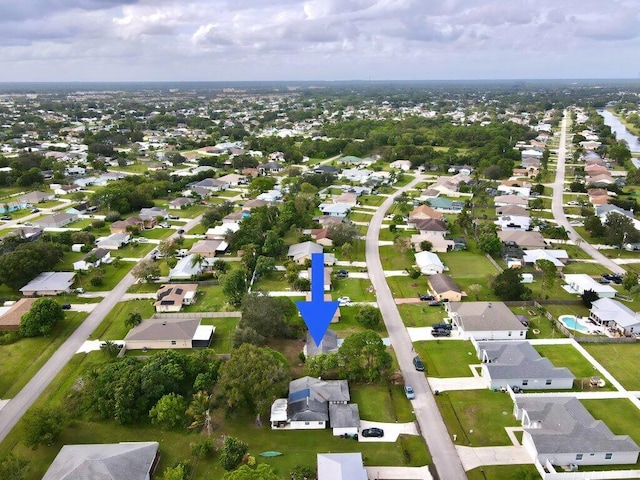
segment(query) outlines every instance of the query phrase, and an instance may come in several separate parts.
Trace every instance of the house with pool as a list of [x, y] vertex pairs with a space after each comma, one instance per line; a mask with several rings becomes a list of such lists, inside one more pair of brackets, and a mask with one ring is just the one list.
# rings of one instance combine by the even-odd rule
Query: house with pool
[[506, 341], [476, 342], [472, 341], [475, 345], [478, 357], [482, 363], [481, 372], [490, 390], [503, 389], [508, 386], [517, 387], [522, 390], [545, 390], [572, 389], [575, 377], [568, 368], [562, 367], [556, 367], [546, 358], [541, 356], [528, 341]]
[[640, 333], [640, 314], [631, 310], [627, 306], [616, 300], [609, 298], [602, 298], [593, 302], [592, 305], [589, 318], [597, 324], [605, 327], [614, 329], [625, 335], [636, 335]]

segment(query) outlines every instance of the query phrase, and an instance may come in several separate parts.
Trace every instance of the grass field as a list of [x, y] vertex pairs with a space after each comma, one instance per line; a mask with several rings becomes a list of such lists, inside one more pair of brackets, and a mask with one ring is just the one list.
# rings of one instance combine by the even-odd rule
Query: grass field
[[[339, 338], [344, 338], [351, 334], [361, 332], [368, 329], [355, 320], [358, 312], [362, 307], [358, 306], [346, 306], [344, 307], [339, 307], [341, 317], [339, 322], [331, 324], [330, 328], [338, 333]], [[377, 328], [373, 329], [375, 331], [382, 337], [386, 337], [388, 334], [383, 321], [381, 321]]]
[[426, 279], [423, 275], [417, 279], [412, 279], [408, 276], [393, 276], [386, 278], [388, 284], [393, 296], [396, 298], [417, 298], [419, 294], [425, 294], [428, 289]]
[[495, 275], [499, 272], [487, 258], [484, 254], [467, 251], [458, 251], [456, 252], [450, 252], [440, 255], [441, 260], [449, 269], [448, 274], [455, 278], [474, 278], [483, 277], [487, 275]]
[[523, 479], [533, 480], [541, 478], [536, 468], [532, 465], [503, 465], [499, 466], [484, 466], [466, 472], [468, 480], [525, 480]]
[[155, 228], [146, 230], [140, 232], [140, 236], [145, 238], [162, 240], [167, 238], [176, 232], [175, 230], [170, 228]]
[[512, 445], [504, 429], [506, 427], [519, 425], [512, 413], [513, 409], [513, 403], [509, 395], [489, 390], [471, 390], [469, 391], [446, 391], [435, 397], [437, 403], [450, 435], [457, 435], [457, 444], [475, 447], [489, 446]]
[[[584, 358], [582, 354], [571, 345], [535, 345], [535, 349], [543, 356], [549, 359], [554, 366], [568, 368], [576, 378], [574, 382], [574, 388], [581, 390], [590, 390], [589, 383], [589, 378], [593, 376], [601, 376], [600, 372], [596, 369]], [[608, 390], [614, 390], [608, 382], [604, 389]]]
[[402, 304], [397, 306], [406, 327], [419, 327], [430, 326], [441, 321], [446, 317], [446, 313], [442, 311], [442, 307], [431, 307], [424, 303], [417, 303], [413, 304]]
[[640, 344], [583, 344], [584, 348], [599, 362], [628, 390], [640, 390], [640, 378], [637, 373], [637, 367], [640, 363]]
[[352, 278], [342, 279], [335, 278], [333, 282], [332, 298], [336, 299], [343, 296], [348, 296], [354, 302], [372, 302], [376, 300], [371, 283], [368, 279], [356, 279]]
[[425, 364], [429, 376], [446, 378], [459, 377], [470, 377], [473, 375], [468, 365], [475, 364], [479, 364], [475, 349], [471, 343], [467, 341], [423, 341], [413, 343], [416, 351]]
[[2, 358], [0, 365], [0, 398], [13, 398], [58, 348], [84, 320], [88, 314], [83, 312], [67, 312], [63, 321], [59, 323], [47, 337], [22, 338], [13, 344], [0, 346], [0, 350]]
[[86, 292], [108, 291], [114, 288], [134, 266], [133, 262], [126, 262], [122, 261], [117, 267], [112, 264], [103, 265], [98, 267], [104, 271], [103, 280], [103, 285], [95, 286], [90, 283], [91, 274], [84, 276], [76, 276], [76, 286], [84, 288]]
[[153, 300], [145, 299], [143, 300], [134, 300], [119, 302], [109, 313], [89, 338], [91, 339], [110, 340], [122, 340], [126, 335], [129, 329], [124, 323], [130, 312], [139, 312], [143, 319], [148, 319], [154, 314]]
[[405, 270], [411, 268], [415, 263], [415, 258], [413, 252], [409, 250], [403, 254], [398, 251], [395, 246], [383, 246], [379, 247], [380, 257], [383, 269], [388, 270]]
[[403, 387], [399, 385], [359, 385], [354, 385], [350, 388], [351, 402], [359, 405], [360, 418], [364, 420], [384, 422], [399, 422], [403, 423], [412, 421], [416, 418], [412, 411], [412, 407], [409, 401], [404, 394]]
[[125, 258], [142, 258], [152, 250], [158, 246], [152, 243], [145, 243], [133, 242], [113, 252], [112, 254], [115, 258], [116, 255]]
[[197, 300], [195, 304], [184, 307], [182, 311], [185, 312], [214, 312], [221, 311], [227, 302], [227, 297], [223, 294], [221, 285], [208, 285], [204, 286], [199, 286], [197, 294]]

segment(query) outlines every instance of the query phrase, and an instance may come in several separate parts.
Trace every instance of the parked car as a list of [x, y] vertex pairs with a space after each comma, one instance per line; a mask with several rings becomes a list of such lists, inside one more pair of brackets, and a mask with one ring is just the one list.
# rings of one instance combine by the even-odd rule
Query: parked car
[[67, 303], [63, 304], [62, 303], [61, 307], [63, 310], [67, 310], [71, 309], [71, 304]]
[[451, 330], [449, 329], [442, 329], [438, 328], [440, 329], [432, 329], [432, 336], [435, 337], [450, 337], [451, 335]]
[[2, 215], [4, 216], [0, 217], [0, 220], [3, 220], [8, 221], [12, 219], [12, 217], [8, 215]]
[[423, 362], [422, 361], [419, 356], [415, 356], [413, 359], [413, 363], [416, 370], [419, 371], [425, 371], [425, 367]]
[[164, 228], [170, 228], [170, 224], [165, 222], [159, 224], [159, 227]]
[[32, 213], [36, 213], [40, 212], [40, 209], [36, 208], [32, 208], [30, 212]]
[[184, 234], [185, 232], [185, 230], [183, 229], [178, 229], [177, 232], [179, 234]]
[[617, 284], [621, 284], [622, 282], [622, 276], [618, 274], [611, 274], [603, 273], [601, 276], [602, 278], [615, 283]]
[[346, 296], [342, 296], [344, 297], [340, 297], [336, 300], [339, 302], [339, 306], [347, 306], [351, 304], [351, 300], [350, 297]]
[[433, 325], [432, 327], [434, 330], [437, 329], [443, 329], [450, 330], [452, 329], [452, 325], [444, 322], [440, 322]]
[[434, 296], [429, 294], [421, 294], [420, 293], [419, 298], [421, 301], [430, 301], [434, 300]]
[[382, 429], [373, 427], [375, 428], [369, 428], [362, 430], [361, 435], [364, 437], [375, 437], [380, 438], [384, 436], [384, 432]]
[[347, 278], [349, 277], [349, 273], [347, 270], [341, 269], [336, 272], [336, 277], [339, 278]]
[[404, 388], [405, 394], [407, 398], [411, 400], [415, 398], [415, 394], [413, 388], [409, 385], [405, 385]]
[[180, 219], [179, 218], [179, 216], [173, 215], [168, 215], [168, 218], [174, 220]]
[[433, 307], [437, 306], [441, 306], [442, 304], [442, 302], [433, 300], [431, 301], [430, 301], [428, 305]]

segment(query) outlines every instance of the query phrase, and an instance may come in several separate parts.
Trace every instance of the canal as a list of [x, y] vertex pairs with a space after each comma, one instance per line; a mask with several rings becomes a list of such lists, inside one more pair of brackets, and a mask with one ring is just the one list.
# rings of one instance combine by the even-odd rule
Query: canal
[[618, 140], [625, 140], [628, 144], [629, 147], [632, 152], [640, 152], [640, 139], [629, 131], [623, 123], [614, 114], [607, 110], [598, 110], [598, 112], [604, 119], [605, 124], [609, 126]]

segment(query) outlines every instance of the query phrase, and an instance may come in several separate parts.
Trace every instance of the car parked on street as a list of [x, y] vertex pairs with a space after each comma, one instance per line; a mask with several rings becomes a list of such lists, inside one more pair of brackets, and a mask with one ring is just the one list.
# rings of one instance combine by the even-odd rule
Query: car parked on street
[[415, 393], [411, 385], [405, 385], [404, 388], [405, 393], [406, 397], [410, 400], [415, 399]]
[[422, 361], [419, 356], [415, 356], [413, 359], [413, 363], [416, 370], [419, 371], [425, 371], [425, 367], [423, 362]]
[[373, 427], [374, 428], [370, 428], [364, 429], [361, 433], [362, 437], [375, 437], [380, 438], [384, 436], [384, 432], [382, 429]]

